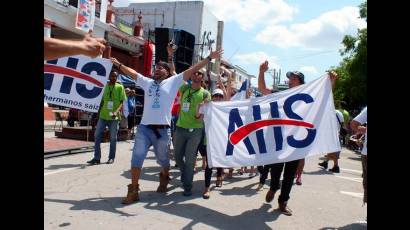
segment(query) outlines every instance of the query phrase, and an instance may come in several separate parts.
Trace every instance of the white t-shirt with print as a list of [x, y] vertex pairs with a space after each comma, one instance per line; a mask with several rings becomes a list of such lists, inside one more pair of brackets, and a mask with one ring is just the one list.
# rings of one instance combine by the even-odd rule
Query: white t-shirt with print
[[171, 77], [160, 82], [154, 81], [153, 79], [145, 77], [140, 74], [137, 74], [136, 84], [141, 87], [144, 91], [144, 106], [141, 124], [148, 125], [171, 125], [171, 113], [172, 105], [179, 89], [179, 88], [183, 83], [183, 73], [180, 73]]
[[[354, 120], [360, 123], [361, 124], [367, 123], [367, 107], [365, 107], [361, 112], [360, 114], [356, 116], [353, 120]], [[363, 155], [367, 155], [367, 128], [366, 130], [365, 137], [365, 141], [363, 146], [362, 153]]]

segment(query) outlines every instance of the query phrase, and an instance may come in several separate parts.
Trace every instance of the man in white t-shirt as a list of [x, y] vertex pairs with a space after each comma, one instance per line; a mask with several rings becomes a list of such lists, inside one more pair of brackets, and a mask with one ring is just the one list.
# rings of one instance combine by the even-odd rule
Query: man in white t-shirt
[[[328, 167], [328, 162], [329, 160], [333, 160], [334, 164], [333, 168], [328, 170], [335, 173], [340, 173], [340, 169], [338, 164], [338, 160], [340, 157], [340, 151], [332, 153], [329, 153], [325, 155], [326, 159], [322, 162], [317, 165], [324, 167], [322, 168], [327, 169]], [[338, 135], [340, 134], [340, 130], [343, 126], [344, 117], [343, 116], [342, 112], [338, 111], [340, 110], [335, 110], [336, 114], [336, 117], [338, 121]], [[340, 137], [339, 138], [340, 140]]]
[[170, 138], [171, 108], [173, 102], [179, 88], [183, 84], [183, 80], [187, 81], [191, 76], [207, 64], [213, 59], [221, 57], [223, 50], [218, 50], [210, 53], [208, 57], [185, 71], [177, 75], [171, 76], [170, 65], [165, 62], [160, 62], [156, 65], [153, 78], [145, 77], [134, 70], [122, 64], [114, 58], [111, 59], [113, 63], [118, 69], [134, 79], [137, 85], [144, 89], [144, 107], [141, 122], [137, 129], [134, 146], [132, 154], [131, 167], [131, 184], [128, 185], [128, 191], [127, 195], [122, 201], [123, 204], [130, 204], [139, 200], [139, 180], [143, 162], [150, 146], [154, 146], [154, 152], [157, 158], [157, 162], [161, 165], [162, 169], [160, 173], [160, 184], [156, 192], [166, 192], [169, 179], [169, 168], [170, 166], [168, 152], [168, 145]]
[[350, 124], [353, 131], [356, 133], [364, 134], [365, 136], [365, 140], [363, 145], [362, 154], [363, 180], [364, 195], [363, 200], [364, 203], [367, 203], [367, 126], [363, 126], [363, 124], [367, 123], [367, 107], [365, 107], [360, 114], [353, 119]]

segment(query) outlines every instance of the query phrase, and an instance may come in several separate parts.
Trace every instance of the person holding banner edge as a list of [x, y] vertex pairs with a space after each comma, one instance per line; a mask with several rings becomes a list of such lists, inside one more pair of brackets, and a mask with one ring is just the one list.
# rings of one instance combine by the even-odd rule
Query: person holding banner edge
[[[296, 160], [292, 161], [266, 165], [264, 168], [264, 172], [266, 176], [270, 169], [271, 179], [270, 188], [267, 193], [265, 198], [268, 203], [272, 201], [276, 192], [279, 188], [279, 184], [282, 171], [284, 171], [283, 175], [283, 179], [281, 189], [281, 193], [278, 199], [279, 206], [279, 210], [285, 215], [291, 216], [292, 212], [287, 205], [287, 203], [290, 197], [289, 196], [293, 183], [294, 178], [297, 171], [300, 160]], [[273, 93], [273, 90], [267, 88], [265, 83], [264, 74], [269, 68], [267, 60], [260, 65], [258, 80], [258, 88], [264, 96]], [[297, 71], [287, 72], [286, 76], [289, 80], [288, 82], [289, 88], [297, 87], [305, 83], [304, 80], [304, 76], [301, 72]], [[333, 87], [337, 77], [336, 73], [333, 71], [329, 72]]]
[[156, 192], [166, 193], [169, 180], [169, 170], [170, 166], [168, 152], [168, 145], [170, 136], [171, 106], [179, 88], [183, 83], [184, 79], [186, 81], [195, 73], [213, 59], [221, 57], [223, 50], [221, 49], [209, 53], [211, 54], [205, 59], [181, 73], [171, 77], [170, 67], [168, 63], [162, 62], [158, 62], [155, 68], [153, 79], [143, 76], [131, 68], [124, 65], [114, 58], [110, 59], [117, 68], [135, 80], [137, 85], [141, 86], [144, 90], [144, 110], [140, 125], [138, 127], [131, 159], [131, 184], [128, 185], [128, 191], [126, 196], [122, 201], [123, 204], [130, 204], [139, 200], [139, 180], [143, 163], [149, 147], [153, 145], [157, 159], [162, 168], [160, 174], [160, 183]]

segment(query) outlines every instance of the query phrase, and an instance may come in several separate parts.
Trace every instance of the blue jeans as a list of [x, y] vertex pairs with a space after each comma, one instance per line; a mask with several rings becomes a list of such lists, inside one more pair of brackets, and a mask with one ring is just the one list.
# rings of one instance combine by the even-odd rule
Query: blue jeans
[[142, 168], [143, 163], [146, 157], [148, 150], [151, 145], [154, 147], [154, 152], [157, 158], [157, 162], [164, 168], [168, 168], [170, 165], [168, 153], [168, 144], [170, 140], [170, 128], [164, 128], [158, 129], [158, 133], [162, 136], [158, 139], [153, 130], [145, 125], [141, 124], [137, 128], [137, 132], [135, 136], [135, 141], [133, 149], [131, 163], [131, 167]]
[[94, 148], [95, 150], [94, 155], [94, 159], [99, 160], [100, 160], [101, 156], [101, 147], [100, 147], [105, 128], [107, 126], [109, 127], [110, 135], [110, 142], [109, 159], [113, 159], [115, 158], [116, 146], [118, 129], [118, 125], [119, 121], [117, 120], [105, 120], [100, 118], [98, 121], [95, 132], [95, 144]]
[[175, 160], [181, 172], [181, 179], [183, 186], [185, 190], [191, 190], [192, 186], [194, 173], [194, 169], [198, 147], [202, 139], [203, 133], [203, 128], [194, 128], [191, 133], [188, 129], [183, 128], [176, 126], [175, 138], [174, 147]]

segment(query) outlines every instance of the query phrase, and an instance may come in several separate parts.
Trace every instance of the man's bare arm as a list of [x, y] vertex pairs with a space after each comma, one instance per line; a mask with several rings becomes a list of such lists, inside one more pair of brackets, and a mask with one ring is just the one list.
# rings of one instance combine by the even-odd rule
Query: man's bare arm
[[136, 80], [137, 78], [137, 71], [136, 71], [133, 69], [124, 65], [121, 63], [115, 58], [110, 58], [114, 66], [115, 66], [121, 71], [132, 78], [132, 79]]
[[105, 48], [106, 41], [102, 38], [95, 38], [91, 36], [91, 33], [87, 33], [82, 40], [77, 41], [73, 40], [66, 40], [58, 39], [54, 38], [44, 37], [44, 60], [52, 60], [67, 56], [80, 55], [85, 55], [94, 58], [102, 54]]
[[198, 71], [203, 67], [209, 62], [213, 59], [219, 58], [222, 56], [223, 52], [223, 50], [221, 49], [219, 50], [218, 50], [211, 52], [209, 56], [206, 58], [183, 72], [183, 77], [185, 81], [188, 81], [193, 74]]
[[271, 90], [267, 88], [265, 83], [264, 74], [268, 69], [268, 61], [264, 61], [260, 66], [258, 80], [258, 88], [264, 96], [265, 95], [272, 93], [272, 90]]

